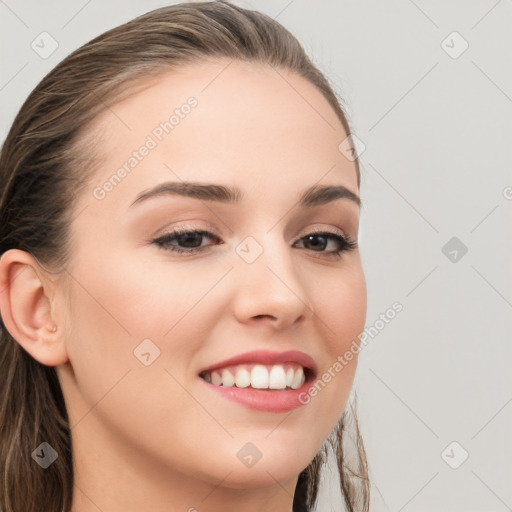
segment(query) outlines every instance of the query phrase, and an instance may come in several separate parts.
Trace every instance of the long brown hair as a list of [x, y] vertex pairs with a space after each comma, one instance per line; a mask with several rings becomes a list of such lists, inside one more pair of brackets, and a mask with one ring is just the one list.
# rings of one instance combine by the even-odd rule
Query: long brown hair
[[[87, 131], [88, 124], [133, 85], [144, 82], [146, 78], [186, 64], [214, 58], [266, 63], [277, 69], [293, 71], [316, 86], [331, 105], [348, 135], [350, 128], [338, 97], [324, 76], [311, 61], [296, 38], [280, 24], [264, 14], [221, 1], [183, 3], [154, 10], [95, 38], [65, 58], [34, 89], [21, 108], [8, 134], [0, 154], [0, 255], [12, 248], [27, 251], [48, 269], [64, 268], [70, 257], [69, 235], [74, 201], [85, 188], [92, 173], [95, 155], [90, 149], [94, 139]], [[73, 496], [73, 467], [70, 428], [64, 400], [55, 369], [37, 362], [9, 335], [2, 320], [0, 330], [0, 511], [5, 512], [69, 512]], [[322, 469], [331, 446], [338, 467], [341, 492], [348, 511], [369, 510], [369, 484], [367, 462], [355, 414], [349, 415], [348, 406], [338, 424], [313, 460], [300, 474], [295, 493], [293, 507], [294, 512], [311, 511], [316, 503]], [[58, 452], [58, 458], [44, 471], [31, 460], [31, 453], [44, 440]], [[346, 429], [349, 417], [354, 419], [356, 464], [349, 464], [344, 445], [347, 441]], [[359, 187], [360, 181], [359, 164], [355, 160]]]

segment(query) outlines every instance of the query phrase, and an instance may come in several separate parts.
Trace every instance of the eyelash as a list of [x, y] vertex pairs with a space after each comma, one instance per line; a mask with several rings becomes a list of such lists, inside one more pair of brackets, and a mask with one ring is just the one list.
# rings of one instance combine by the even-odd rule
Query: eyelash
[[[211, 246], [207, 246], [186, 249], [176, 246], [172, 246], [168, 245], [171, 241], [180, 236], [190, 234], [195, 234], [207, 237], [214, 238], [218, 240], [217, 236], [210, 232], [205, 230], [197, 230], [182, 226], [177, 228], [171, 232], [152, 240], [152, 243], [165, 250], [176, 253], [183, 253], [190, 254], [202, 252]], [[312, 251], [325, 254], [332, 258], [340, 258], [343, 252], [348, 252], [358, 248], [358, 243], [350, 238], [335, 232], [323, 229], [313, 229], [313, 231], [300, 238], [299, 241], [311, 236], [322, 236], [336, 241], [339, 245], [339, 249], [330, 252], [320, 251]]]

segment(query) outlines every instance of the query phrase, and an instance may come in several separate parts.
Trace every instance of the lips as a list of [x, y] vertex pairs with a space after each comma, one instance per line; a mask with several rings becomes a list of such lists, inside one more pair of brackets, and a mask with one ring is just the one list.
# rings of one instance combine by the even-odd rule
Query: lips
[[308, 355], [299, 351], [274, 352], [268, 351], [251, 351], [222, 361], [201, 370], [198, 375], [208, 387], [228, 399], [233, 400], [253, 409], [271, 412], [285, 412], [304, 405], [298, 398], [304, 391], [315, 377], [317, 372], [315, 361]]
[[221, 375], [228, 369], [236, 378], [236, 369], [244, 368], [251, 373], [251, 378], [255, 367], [260, 375], [263, 373], [261, 367], [266, 367], [269, 374], [277, 366], [282, 366], [287, 375], [290, 368], [296, 372], [300, 367], [307, 377], [314, 377], [317, 371], [315, 361], [308, 355], [303, 352], [294, 350], [281, 352], [265, 351], [258, 350], [245, 353], [233, 357], [216, 363], [201, 370], [198, 374], [203, 378], [206, 376], [212, 376], [216, 373]]

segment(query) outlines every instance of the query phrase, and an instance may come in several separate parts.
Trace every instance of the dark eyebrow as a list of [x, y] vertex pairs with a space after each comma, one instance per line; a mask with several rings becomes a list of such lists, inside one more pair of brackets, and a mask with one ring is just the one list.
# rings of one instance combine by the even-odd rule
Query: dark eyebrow
[[[243, 192], [237, 187], [227, 187], [222, 185], [205, 183], [191, 182], [165, 182], [143, 192], [134, 200], [130, 207], [154, 197], [169, 195], [176, 195], [208, 201], [213, 201], [231, 204], [239, 204], [243, 197]], [[360, 207], [360, 198], [346, 187], [338, 185], [326, 186], [321, 186], [315, 185], [305, 190], [300, 197], [298, 202], [300, 207], [312, 207], [328, 203], [338, 199], [347, 199], [355, 203]]]
[[314, 186], [309, 188], [304, 191], [299, 200], [299, 206], [304, 207], [311, 207], [328, 203], [338, 199], [347, 199], [354, 202], [360, 207], [360, 197], [344, 186], [336, 185], [338, 186]]
[[202, 200], [236, 204], [240, 202], [243, 194], [238, 187], [229, 188], [222, 185], [192, 182], [165, 182], [145, 191], [138, 195], [134, 202], [129, 207], [133, 206], [136, 204], [151, 198], [166, 195], [176, 195], [198, 199]]

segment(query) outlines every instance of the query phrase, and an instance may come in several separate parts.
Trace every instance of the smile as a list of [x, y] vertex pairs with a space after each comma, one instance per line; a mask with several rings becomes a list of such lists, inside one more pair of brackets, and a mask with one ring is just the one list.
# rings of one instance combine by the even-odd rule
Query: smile
[[286, 363], [284, 364], [269, 365], [255, 364], [249, 365], [247, 364], [237, 365], [212, 371], [201, 372], [200, 376], [204, 380], [217, 386], [245, 388], [278, 390], [296, 389], [302, 386], [306, 379], [304, 368], [300, 365], [293, 363]]
[[317, 367], [315, 361], [308, 355], [302, 352], [293, 350], [283, 352], [263, 351], [259, 350], [245, 353], [217, 363], [201, 370], [198, 375], [199, 379], [207, 388], [228, 401], [235, 402], [247, 408], [272, 413], [283, 413], [306, 405], [298, 398], [306, 392], [317, 373]]

